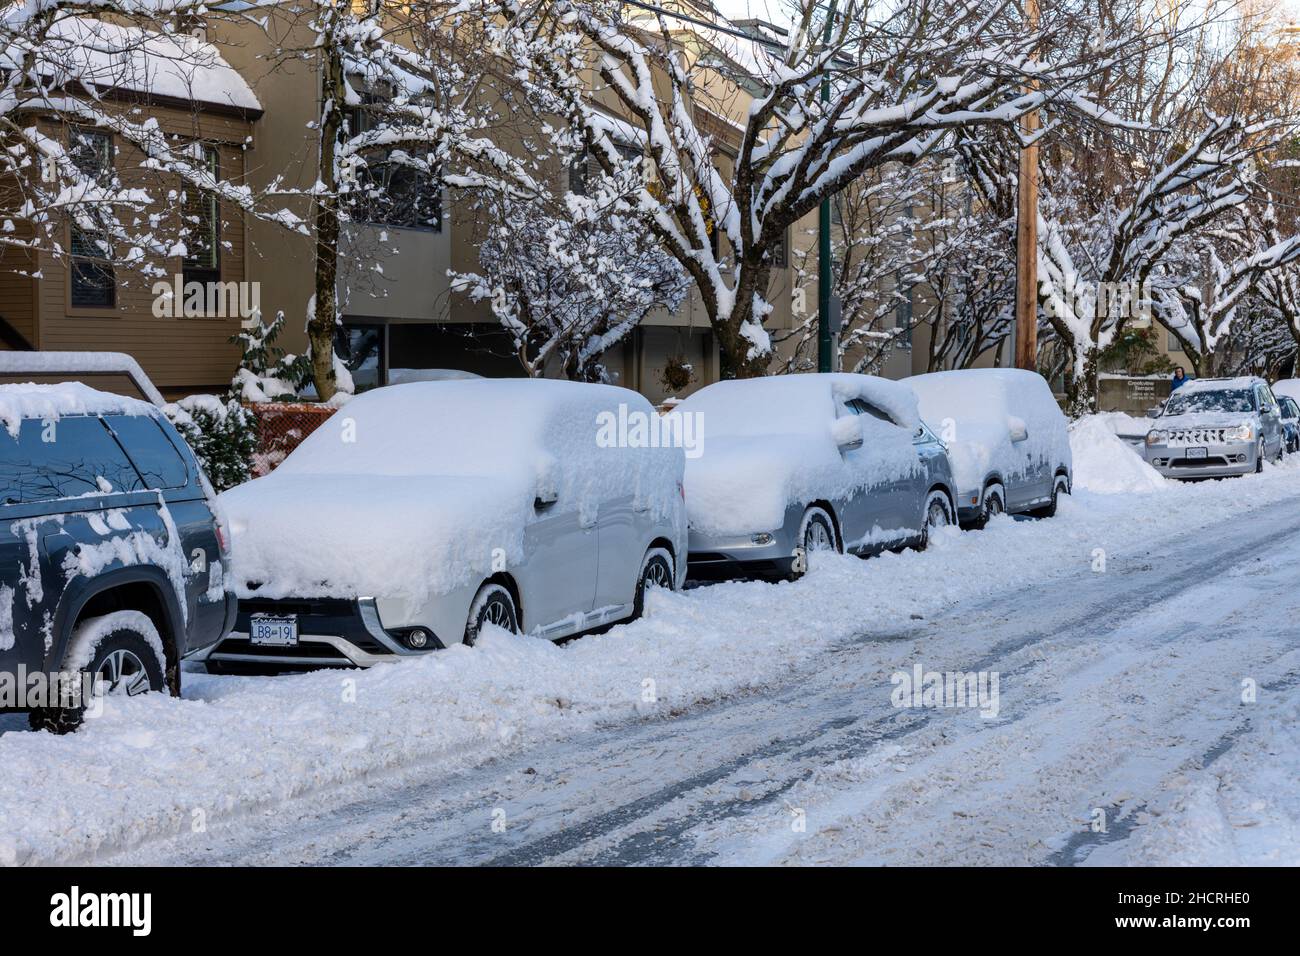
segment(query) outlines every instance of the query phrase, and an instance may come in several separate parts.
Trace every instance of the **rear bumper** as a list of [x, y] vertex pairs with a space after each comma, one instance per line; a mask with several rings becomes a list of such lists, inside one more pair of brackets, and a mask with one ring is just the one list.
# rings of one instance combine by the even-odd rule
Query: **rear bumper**
[[[401, 634], [383, 628], [374, 599], [364, 598], [355, 600], [331, 599], [240, 600], [233, 630], [225, 639], [191, 659], [208, 664], [233, 665], [233, 669], [297, 669], [327, 667], [367, 667], [408, 657], [420, 656], [443, 646], [436, 633], [427, 648], [417, 650], [403, 645]], [[299, 644], [293, 647], [254, 645], [249, 638], [250, 618], [259, 613], [298, 616]]]

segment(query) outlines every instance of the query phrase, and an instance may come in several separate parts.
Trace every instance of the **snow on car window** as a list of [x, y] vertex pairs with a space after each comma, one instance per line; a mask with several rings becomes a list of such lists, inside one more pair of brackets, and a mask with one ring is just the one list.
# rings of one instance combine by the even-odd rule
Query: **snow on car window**
[[1169, 399], [1165, 413], [1169, 415], [1174, 415], [1198, 412], [1248, 413], [1254, 410], [1251, 393], [1243, 390], [1205, 390], [1183, 395], [1176, 393]]

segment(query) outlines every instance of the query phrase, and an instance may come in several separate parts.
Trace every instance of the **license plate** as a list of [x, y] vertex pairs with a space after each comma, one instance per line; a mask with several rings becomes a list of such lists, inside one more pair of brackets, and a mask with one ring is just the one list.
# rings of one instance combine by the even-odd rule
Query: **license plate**
[[273, 616], [257, 615], [250, 618], [250, 643], [256, 645], [287, 647], [298, 646], [298, 622], [296, 616], [277, 617]]
[[1189, 448], [1186, 450], [1185, 457], [1191, 459], [1203, 459], [1207, 457], [1207, 448], [1202, 447], [1198, 448]]

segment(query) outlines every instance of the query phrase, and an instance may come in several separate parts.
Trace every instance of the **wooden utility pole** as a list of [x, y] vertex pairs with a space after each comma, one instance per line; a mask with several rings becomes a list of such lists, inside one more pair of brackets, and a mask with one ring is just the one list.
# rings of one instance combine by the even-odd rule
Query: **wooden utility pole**
[[[1017, 211], [1017, 260], [1015, 366], [1022, 369], [1037, 370], [1037, 298], [1038, 145], [1022, 148], [1019, 157]], [[1031, 137], [1040, 127], [1038, 110], [1031, 110], [1020, 119], [1022, 134]], [[1039, 22], [1038, 0], [1025, 0], [1027, 24], [1030, 31], [1037, 31]]]

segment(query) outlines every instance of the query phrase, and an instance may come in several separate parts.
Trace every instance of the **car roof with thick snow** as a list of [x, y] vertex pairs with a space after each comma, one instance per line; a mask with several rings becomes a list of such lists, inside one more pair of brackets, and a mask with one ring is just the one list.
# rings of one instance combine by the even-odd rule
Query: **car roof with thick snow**
[[916, 399], [910, 390], [896, 382], [873, 376], [850, 373], [802, 373], [717, 382], [697, 391], [676, 407], [681, 411], [701, 414], [708, 436], [824, 433], [835, 416], [835, 400], [861, 399], [883, 411], [905, 428], [914, 428], [919, 422]]
[[12, 384], [0, 385], [0, 425], [16, 438], [23, 419], [54, 420], [65, 416], [84, 415], [157, 415], [156, 407], [144, 401], [97, 390], [78, 382], [66, 382], [55, 384]]

